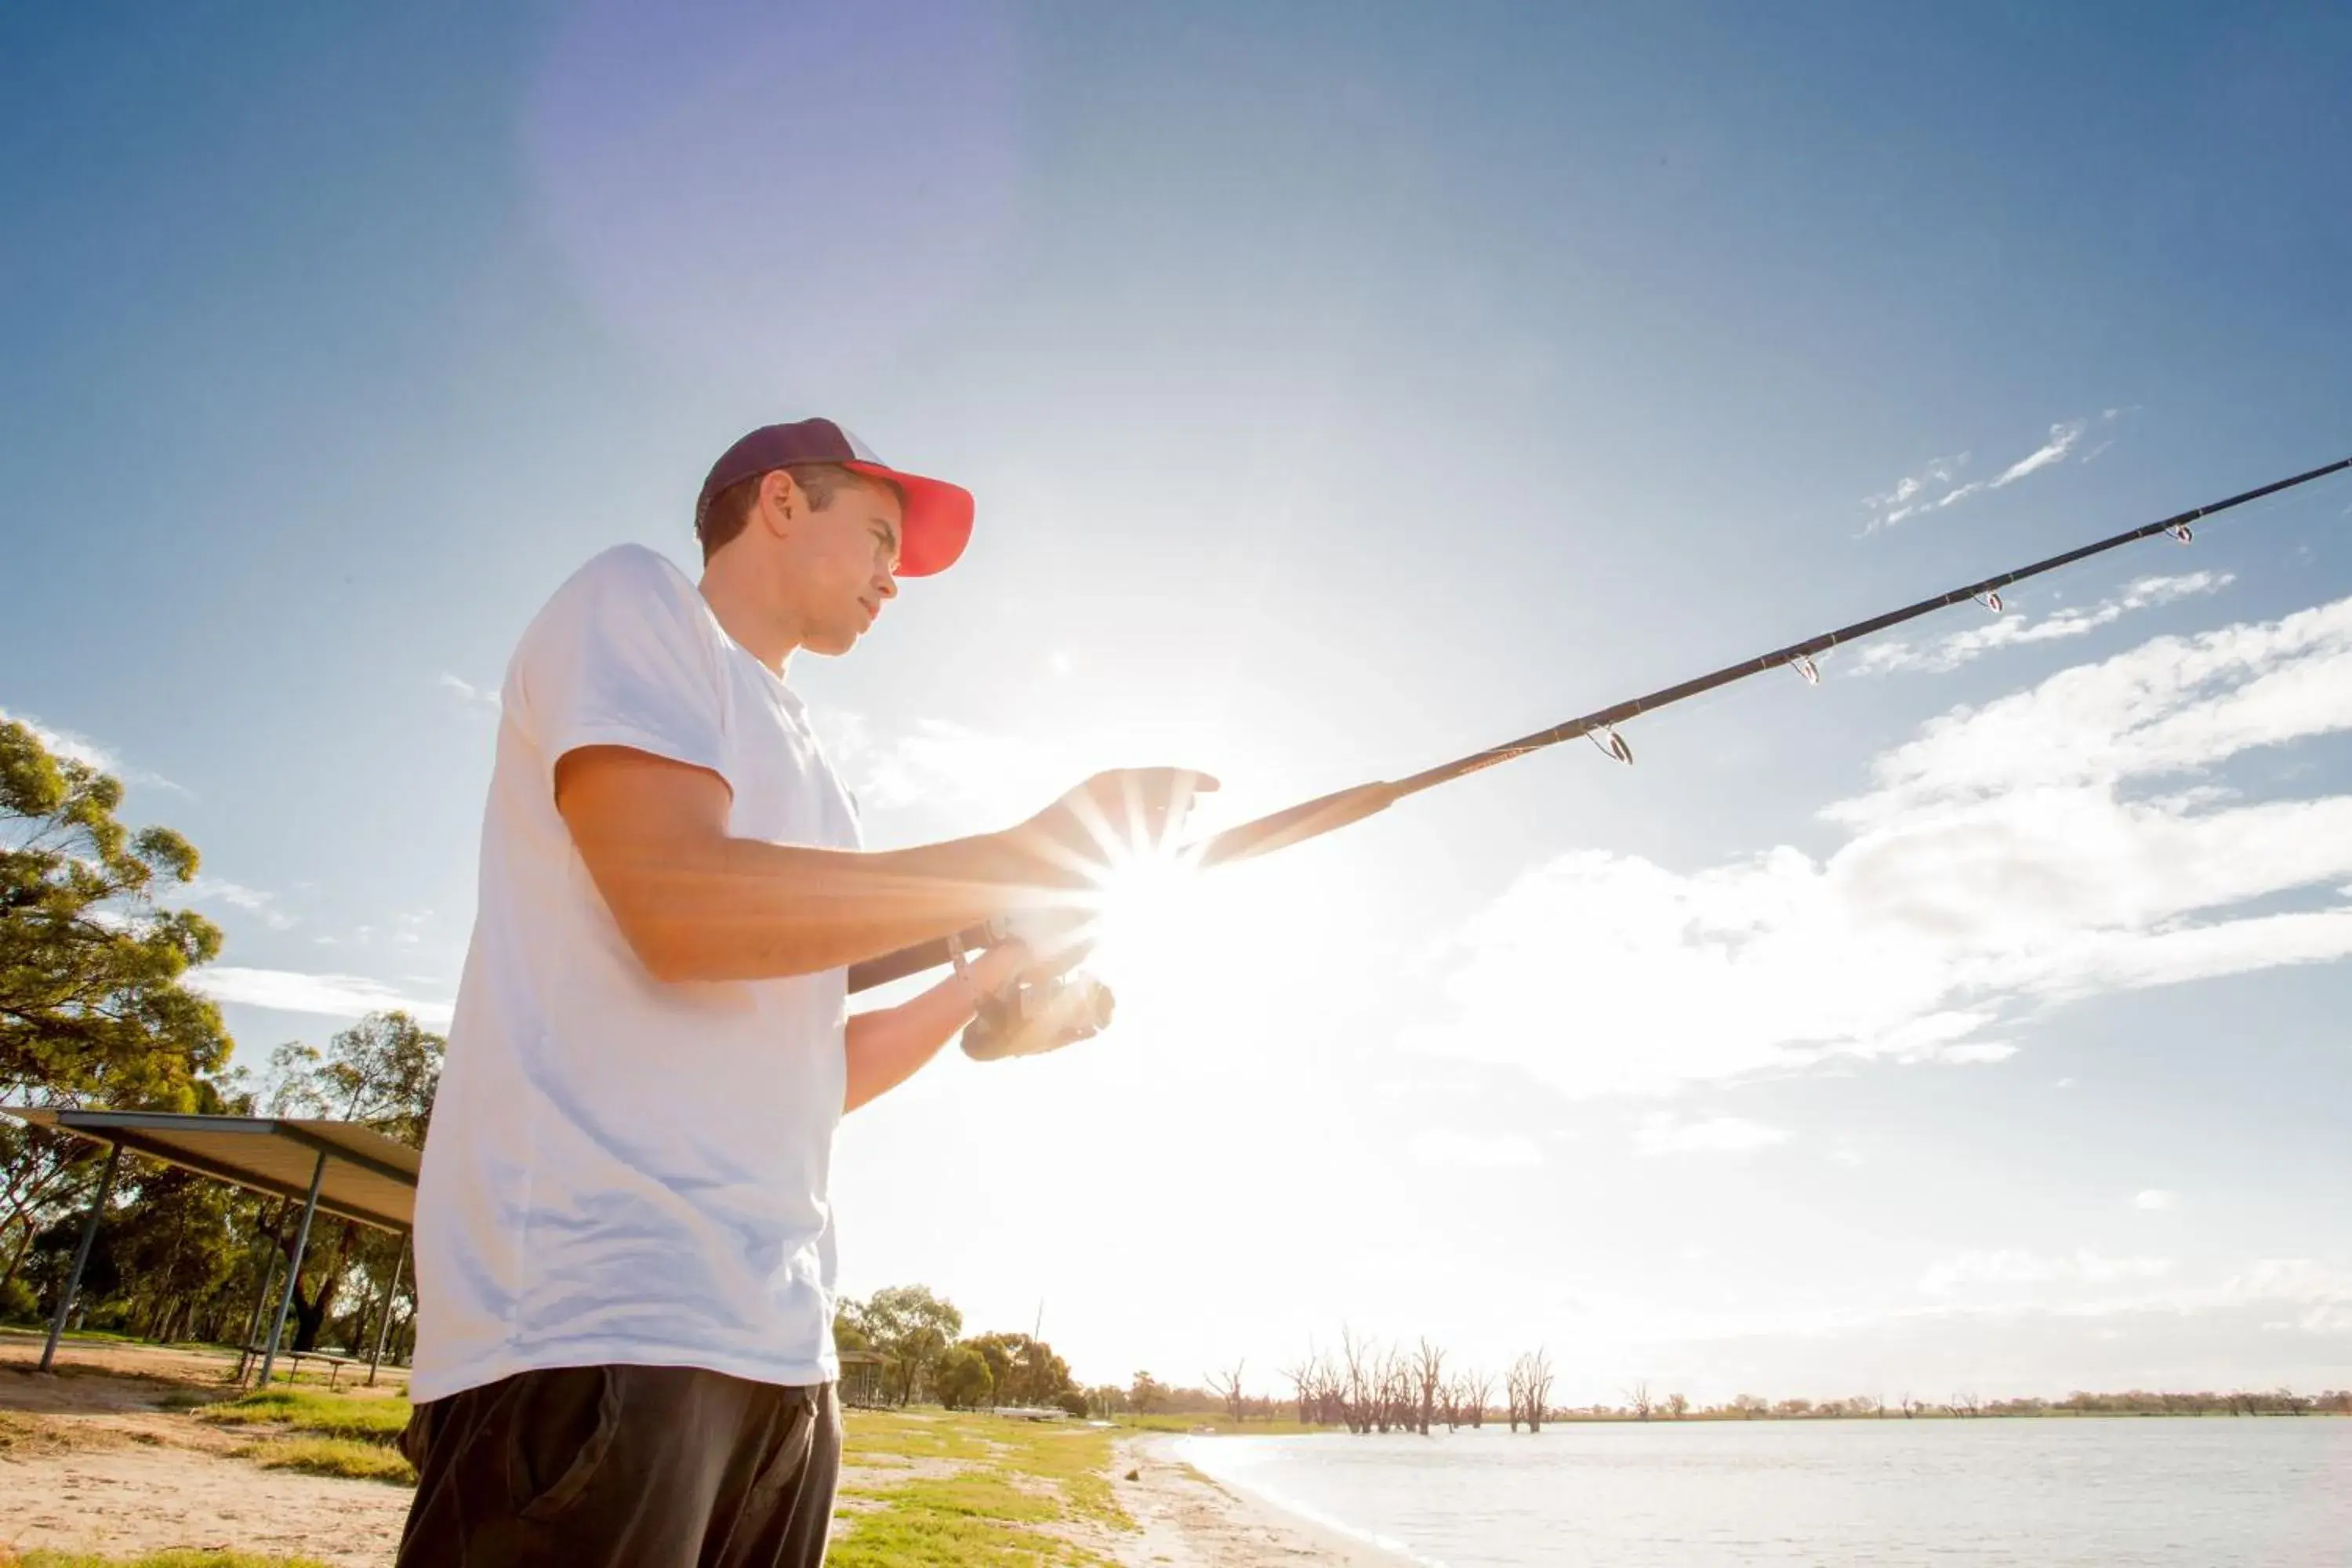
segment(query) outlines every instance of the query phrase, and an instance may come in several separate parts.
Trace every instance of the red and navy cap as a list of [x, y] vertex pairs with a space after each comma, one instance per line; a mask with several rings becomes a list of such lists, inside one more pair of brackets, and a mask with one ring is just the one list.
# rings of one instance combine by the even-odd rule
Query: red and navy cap
[[714, 464], [703, 485], [695, 511], [697, 530], [713, 500], [730, 486], [777, 468], [809, 463], [834, 464], [895, 483], [903, 498], [898, 576], [934, 574], [953, 564], [965, 549], [974, 523], [974, 499], [968, 490], [946, 481], [906, 472], [891, 467], [835, 421], [811, 417], [795, 423], [765, 426], [738, 439]]

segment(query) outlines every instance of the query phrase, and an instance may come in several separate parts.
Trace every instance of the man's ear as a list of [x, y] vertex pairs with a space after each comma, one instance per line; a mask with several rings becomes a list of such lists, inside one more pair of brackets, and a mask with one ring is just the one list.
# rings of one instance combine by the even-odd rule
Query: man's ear
[[761, 477], [756, 516], [771, 533], [780, 538], [806, 509], [806, 496], [788, 470], [775, 469]]

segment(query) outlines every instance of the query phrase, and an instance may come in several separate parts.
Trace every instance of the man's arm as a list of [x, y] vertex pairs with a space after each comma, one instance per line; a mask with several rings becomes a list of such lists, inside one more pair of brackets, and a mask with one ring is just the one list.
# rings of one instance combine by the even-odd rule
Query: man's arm
[[[1025, 970], [1034, 973], [1024, 947], [1017, 942], [1004, 943], [976, 958], [965, 973], [956, 973], [898, 1006], [855, 1015], [847, 1020], [845, 1045], [847, 1068], [844, 1110], [853, 1111], [904, 1082], [925, 1065], [973, 1018], [981, 995], [996, 991]], [[1062, 970], [1076, 962], [1076, 954], [1053, 967]]]
[[1119, 814], [1121, 837], [1156, 837], [1195, 791], [1215, 788], [1214, 782], [1172, 770], [1132, 770], [1099, 775], [1015, 829], [906, 850], [869, 853], [782, 846], [728, 835], [729, 787], [715, 773], [627, 748], [590, 745], [564, 754], [554, 772], [556, 804], [588, 870], [639, 961], [661, 982], [757, 979], [821, 972], [955, 931], [1021, 903], [1084, 886], [1102, 852], [1093, 846], [1108, 809]]
[[925, 1065], [974, 1017], [981, 996], [1003, 991], [1013, 980], [1034, 984], [1055, 980], [1074, 968], [1086, 958], [1090, 945], [1069, 932], [1045, 941], [1042, 952], [1019, 941], [1006, 942], [974, 958], [967, 969], [898, 1005], [852, 1016], [847, 1021], [845, 1047], [848, 1062], [844, 1112], [853, 1110], [898, 1086]]

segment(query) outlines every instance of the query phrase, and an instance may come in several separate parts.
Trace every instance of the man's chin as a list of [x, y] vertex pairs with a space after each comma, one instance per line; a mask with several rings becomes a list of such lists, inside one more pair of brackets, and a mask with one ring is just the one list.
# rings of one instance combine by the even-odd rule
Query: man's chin
[[812, 652], [824, 657], [838, 657], [850, 651], [864, 635], [861, 629], [837, 631], [823, 637], [812, 637], [804, 646]]

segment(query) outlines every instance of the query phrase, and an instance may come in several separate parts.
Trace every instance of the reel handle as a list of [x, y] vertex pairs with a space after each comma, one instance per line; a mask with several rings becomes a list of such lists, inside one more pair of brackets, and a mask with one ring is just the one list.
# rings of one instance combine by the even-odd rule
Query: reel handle
[[1099, 1033], [1110, 1026], [1116, 1001], [1111, 990], [1096, 977], [1078, 972], [1040, 984], [1025, 985], [1018, 984], [982, 1001], [972, 1022], [962, 1032], [961, 1047], [965, 1055], [977, 1062], [1049, 1053]]

